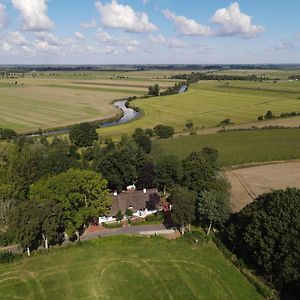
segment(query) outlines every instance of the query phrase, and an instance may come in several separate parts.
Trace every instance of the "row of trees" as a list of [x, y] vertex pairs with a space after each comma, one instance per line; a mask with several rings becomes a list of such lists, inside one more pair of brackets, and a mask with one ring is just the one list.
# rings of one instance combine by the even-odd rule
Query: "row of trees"
[[255, 75], [236, 75], [220, 74], [216, 74], [204, 72], [193, 72], [189, 74], [181, 74], [173, 75], [170, 79], [175, 79], [186, 80], [189, 84], [197, 82], [201, 80], [236, 80], [255, 81], [265, 79], [269, 79], [265, 77], [258, 77]]

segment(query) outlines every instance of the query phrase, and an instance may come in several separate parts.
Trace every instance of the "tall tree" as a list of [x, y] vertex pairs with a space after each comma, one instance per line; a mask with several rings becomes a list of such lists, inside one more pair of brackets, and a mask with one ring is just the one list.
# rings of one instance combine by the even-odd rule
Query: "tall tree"
[[174, 223], [177, 224], [182, 234], [186, 233], [185, 232], [186, 226], [190, 232], [190, 224], [194, 221], [195, 217], [196, 194], [196, 193], [190, 191], [184, 188], [175, 188], [170, 197], [171, 202], [172, 206], [171, 216]]
[[16, 204], [16, 200], [14, 198], [13, 187], [7, 184], [0, 184], [0, 232], [6, 232], [8, 224], [8, 214], [12, 207]]
[[170, 155], [172, 156], [165, 156], [160, 159], [157, 161], [155, 166], [156, 170], [156, 177], [154, 182], [157, 187], [162, 191], [166, 192], [168, 190], [170, 191], [172, 188], [180, 183], [182, 178], [182, 166], [181, 162], [176, 156]]
[[10, 212], [9, 217], [9, 226], [8, 224], [9, 233], [13, 238], [13, 240], [19, 244], [24, 250], [26, 250], [28, 255], [30, 256], [32, 250], [34, 250], [38, 248], [42, 240], [41, 211], [39, 206], [37, 206], [35, 202], [31, 201], [24, 201], [17, 206]]
[[101, 174], [88, 170], [71, 169], [66, 172], [40, 181], [32, 186], [30, 192], [30, 199], [44, 200], [47, 199], [55, 201], [62, 204], [62, 205], [66, 219], [66, 230], [68, 235], [72, 236], [76, 234], [78, 238], [80, 238], [80, 234], [89, 221], [94, 218], [108, 213], [111, 205], [111, 201], [107, 187], [107, 180], [102, 178]]
[[201, 223], [209, 226], [208, 229], [207, 234], [208, 236], [213, 225], [218, 225], [220, 226], [228, 219], [230, 211], [230, 206], [228, 188], [228, 183], [223, 179], [219, 179], [219, 184], [215, 184], [215, 186], [211, 189], [200, 192], [198, 203], [198, 212]]
[[183, 185], [194, 191], [200, 192], [205, 189], [207, 189], [211, 182], [215, 181], [217, 174], [216, 170], [209, 159], [204, 155], [200, 152], [192, 152], [187, 158], [183, 160]]
[[96, 130], [96, 127], [88, 123], [82, 123], [77, 125], [73, 126], [69, 134], [69, 139], [70, 137], [71, 142], [80, 147], [85, 147], [92, 146], [93, 142], [99, 138], [98, 134]]

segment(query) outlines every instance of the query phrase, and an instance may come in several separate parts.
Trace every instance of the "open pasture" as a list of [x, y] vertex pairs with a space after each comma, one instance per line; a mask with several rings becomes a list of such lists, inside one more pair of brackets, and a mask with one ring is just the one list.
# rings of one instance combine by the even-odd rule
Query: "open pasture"
[[206, 244], [196, 247], [180, 240], [168, 241], [158, 237], [148, 238], [119, 236], [110, 238], [105, 238], [83, 243], [79, 246], [74, 246], [51, 250], [48, 255], [39, 254], [7, 265], [0, 265], [0, 294], [2, 300], [21, 299], [164, 299], [263, 299], [237, 269], [229, 262], [225, 258], [213, 244]]
[[167, 140], [156, 140], [153, 149], [153, 155], [157, 158], [163, 155], [176, 155], [180, 158], [184, 158], [194, 151], [200, 151], [204, 147], [213, 147], [219, 151], [218, 166], [222, 167], [268, 161], [276, 161], [294, 159], [300, 159], [300, 129], [277, 129], [275, 130], [263, 130], [241, 131], [235, 131], [213, 134], [179, 137]]
[[136, 127], [147, 128], [152, 128], [156, 125], [161, 123], [173, 126], [176, 132], [182, 132], [185, 128], [185, 123], [189, 118], [193, 121], [195, 129], [214, 127], [223, 120], [229, 118], [236, 124], [243, 124], [257, 121], [258, 116], [263, 115], [270, 109], [276, 116], [284, 112], [300, 111], [300, 82], [284, 82], [280, 83], [235, 81], [230, 81], [227, 86], [226, 82], [210, 81], [202, 81], [192, 85], [186, 93], [176, 95], [135, 100], [131, 104], [142, 109], [144, 113], [143, 117], [131, 123], [109, 128], [101, 129], [100, 134], [104, 135], [117, 136], [123, 133], [131, 133]]

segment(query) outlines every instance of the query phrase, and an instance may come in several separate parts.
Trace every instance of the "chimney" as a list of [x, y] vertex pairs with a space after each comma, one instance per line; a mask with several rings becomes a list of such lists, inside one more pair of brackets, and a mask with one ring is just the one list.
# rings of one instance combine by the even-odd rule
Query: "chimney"
[[144, 194], [148, 193], [147, 192], [146, 188], [144, 188], [143, 191]]

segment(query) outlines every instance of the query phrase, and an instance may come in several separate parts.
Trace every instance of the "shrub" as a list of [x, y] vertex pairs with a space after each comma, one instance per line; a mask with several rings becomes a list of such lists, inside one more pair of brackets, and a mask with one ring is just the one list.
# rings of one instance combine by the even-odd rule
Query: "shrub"
[[134, 220], [130, 219], [132, 220], [129, 220], [129, 224], [132, 226], [136, 226], [145, 225], [146, 223], [146, 221], [144, 220], [138, 219]]
[[111, 223], [107, 223], [103, 222], [102, 225], [103, 227], [109, 229], [122, 228], [123, 226], [123, 224], [121, 223], [115, 222]]
[[192, 231], [192, 232], [184, 234], [182, 237], [182, 240], [190, 244], [197, 245], [201, 245], [206, 241], [208, 240], [208, 237], [199, 231]]
[[145, 219], [146, 221], [147, 222], [152, 222], [156, 221], [156, 216], [153, 214], [149, 215], [147, 215]]
[[5, 128], [1, 129], [3, 128], [0, 128], [0, 140], [9, 139], [7, 140], [11, 139], [17, 135], [15, 131], [11, 129]]
[[274, 117], [274, 115], [273, 115], [272, 111], [269, 110], [266, 114], [265, 117], [265, 119], [273, 119]]
[[154, 127], [154, 131], [156, 135], [160, 138], [169, 138], [173, 136], [174, 134], [174, 129], [173, 127], [160, 124]]
[[16, 254], [15, 254], [11, 252], [6, 251], [4, 252], [0, 252], [0, 264], [9, 263], [13, 261], [18, 257], [21, 256]]

